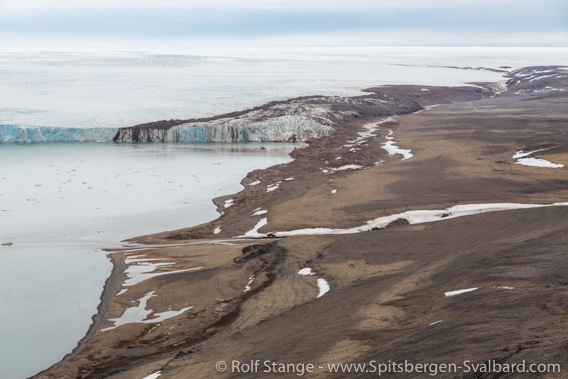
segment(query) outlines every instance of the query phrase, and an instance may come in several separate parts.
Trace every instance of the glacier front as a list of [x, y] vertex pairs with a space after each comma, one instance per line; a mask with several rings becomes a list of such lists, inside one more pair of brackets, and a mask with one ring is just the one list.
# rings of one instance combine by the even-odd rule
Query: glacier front
[[29, 143], [52, 142], [111, 142], [118, 131], [118, 128], [72, 128], [40, 126], [4, 125], [0, 125], [0, 142], [9, 143]]

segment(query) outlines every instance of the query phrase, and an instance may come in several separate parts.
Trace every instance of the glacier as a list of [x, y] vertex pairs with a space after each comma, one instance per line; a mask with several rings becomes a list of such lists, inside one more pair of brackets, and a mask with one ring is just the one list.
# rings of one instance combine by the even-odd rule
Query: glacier
[[218, 125], [189, 123], [167, 128], [154, 127], [144, 128], [133, 127], [117, 128], [73, 128], [9, 125], [0, 125], [0, 142], [7, 143], [76, 142], [160, 142], [183, 143], [216, 142], [284, 142], [295, 141], [302, 142], [310, 139], [329, 135], [334, 131], [330, 126], [319, 123], [304, 116], [287, 116], [251, 123], [228, 122]]
[[168, 128], [135, 128], [120, 128], [113, 142], [172, 142], [181, 143], [204, 142], [273, 142], [306, 141], [311, 138], [315, 138], [329, 135], [334, 131], [331, 126], [322, 124], [305, 116], [294, 116], [287, 115], [260, 121], [248, 123], [231, 120], [221, 123], [188, 123]]
[[14, 125], [9, 124], [7, 125], [0, 125], [0, 142], [7, 143], [30, 143], [53, 142], [111, 142], [118, 131], [118, 128], [71, 128], [44, 126], [36, 126]]
[[181, 121], [177, 124], [165, 126], [159, 122], [155, 123], [128, 127], [108, 128], [73, 128], [40, 126], [0, 125], [0, 142], [9, 143], [72, 142], [94, 142], [147, 143], [155, 142], [184, 143], [225, 142], [233, 143], [256, 142], [304, 142], [311, 138], [317, 138], [329, 135], [333, 132], [333, 116], [328, 107], [317, 104], [306, 104], [296, 99], [241, 112], [204, 119]]

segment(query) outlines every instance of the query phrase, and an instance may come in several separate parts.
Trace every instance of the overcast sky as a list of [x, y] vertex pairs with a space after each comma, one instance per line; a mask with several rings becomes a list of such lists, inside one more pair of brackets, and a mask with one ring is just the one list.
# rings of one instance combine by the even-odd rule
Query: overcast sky
[[568, 46], [568, 1], [564, 0], [345, 0], [204, 0], [198, 1], [158, 0], [0, 0], [0, 47], [87, 47], [138, 48], [168, 46], [198, 47], [275, 46], [551, 46]]

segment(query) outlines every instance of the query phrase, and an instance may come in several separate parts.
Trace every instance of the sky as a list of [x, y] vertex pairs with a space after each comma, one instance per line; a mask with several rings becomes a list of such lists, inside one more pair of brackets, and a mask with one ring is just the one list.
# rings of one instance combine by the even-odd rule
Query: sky
[[564, 0], [300, 0], [36, 0], [0, 0], [0, 47], [34, 47], [73, 48], [82, 47], [143, 48], [179, 46], [187, 47], [343, 46], [568, 46], [568, 1]]

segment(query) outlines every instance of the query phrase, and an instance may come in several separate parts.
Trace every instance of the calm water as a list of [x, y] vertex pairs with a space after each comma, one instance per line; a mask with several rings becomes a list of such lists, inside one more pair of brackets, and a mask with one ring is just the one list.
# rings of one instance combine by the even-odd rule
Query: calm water
[[97, 307], [102, 288], [112, 266], [100, 248], [114, 246], [122, 239], [202, 223], [218, 216], [211, 198], [235, 192], [242, 188], [239, 183], [247, 172], [291, 160], [287, 154], [295, 147], [289, 144], [263, 144], [268, 150], [260, 149], [258, 144], [172, 145], [53, 144], [19, 145], [0, 145], [0, 242], [14, 242], [13, 246], [0, 248], [0, 304], [0, 365], [3, 378], [18, 378], [32, 375], [56, 362], [73, 349], [86, 332]]

